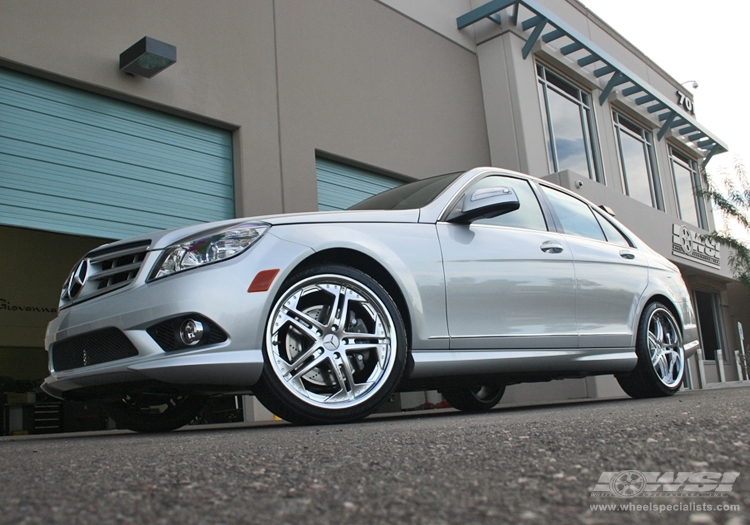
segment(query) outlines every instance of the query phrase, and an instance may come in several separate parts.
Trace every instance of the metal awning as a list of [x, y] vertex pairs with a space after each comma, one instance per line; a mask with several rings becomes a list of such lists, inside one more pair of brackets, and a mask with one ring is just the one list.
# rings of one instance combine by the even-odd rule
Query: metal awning
[[515, 26], [519, 24], [527, 39], [522, 51], [524, 60], [528, 57], [537, 41], [541, 40], [551, 50], [573, 61], [582, 70], [600, 80], [603, 87], [598, 100], [602, 106], [612, 92], [617, 91], [649, 115], [655, 115], [661, 124], [657, 137], [661, 141], [669, 129], [673, 130], [680, 140], [692, 148], [701, 152], [707, 162], [713, 155], [728, 151], [726, 144], [695, 120], [693, 116], [665, 96], [550, 11], [533, 0], [493, 0], [457, 18], [458, 30], [463, 29], [483, 19], [502, 25], [504, 16]]

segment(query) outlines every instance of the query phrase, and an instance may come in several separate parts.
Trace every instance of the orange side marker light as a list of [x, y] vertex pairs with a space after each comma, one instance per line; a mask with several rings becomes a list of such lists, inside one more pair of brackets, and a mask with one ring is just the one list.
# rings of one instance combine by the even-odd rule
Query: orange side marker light
[[248, 293], [268, 291], [275, 278], [281, 270], [279, 269], [270, 269], [261, 271], [255, 276], [248, 289]]

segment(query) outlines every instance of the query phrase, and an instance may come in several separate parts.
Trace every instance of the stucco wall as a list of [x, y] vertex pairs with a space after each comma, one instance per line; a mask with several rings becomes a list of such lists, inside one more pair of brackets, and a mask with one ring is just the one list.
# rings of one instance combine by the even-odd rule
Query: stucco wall
[[337, 0], [318, 0], [314, 2], [277, 2], [276, 13], [280, 120], [285, 211], [311, 210], [309, 195], [315, 194], [315, 149], [388, 171], [416, 178], [489, 164], [487, 135], [477, 59], [476, 55], [377, 2], [341, 2]]

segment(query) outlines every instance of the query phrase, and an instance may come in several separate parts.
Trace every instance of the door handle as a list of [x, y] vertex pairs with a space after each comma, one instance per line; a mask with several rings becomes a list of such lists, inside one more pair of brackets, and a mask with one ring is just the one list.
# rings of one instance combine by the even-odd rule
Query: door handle
[[627, 250], [620, 250], [620, 253], [619, 251], [620, 256], [626, 259], [631, 260], [635, 259], [635, 255], [631, 252]]
[[540, 247], [541, 250], [546, 253], [560, 253], [564, 250], [562, 244], [556, 241], [545, 241]]

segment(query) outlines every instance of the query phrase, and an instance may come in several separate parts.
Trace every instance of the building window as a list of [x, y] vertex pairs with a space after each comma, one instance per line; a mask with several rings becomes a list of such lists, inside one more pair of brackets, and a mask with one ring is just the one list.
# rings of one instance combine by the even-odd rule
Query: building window
[[670, 147], [670, 161], [674, 182], [679, 214], [681, 219], [700, 228], [707, 229], [707, 224], [703, 198], [698, 194], [701, 187], [697, 163], [693, 160]]
[[568, 169], [602, 182], [600, 173], [594, 122], [590, 102], [592, 96], [542, 65], [537, 64], [537, 70], [541, 103], [544, 111], [544, 124], [547, 142], [550, 172], [556, 172]]
[[619, 158], [624, 190], [627, 195], [643, 203], [663, 211], [663, 207], [651, 133], [645, 129], [614, 111], [613, 118], [619, 153]]
[[[719, 294], [695, 290], [694, 295], [695, 306], [700, 334], [701, 346], [705, 360], [716, 360], [716, 349], [724, 349]], [[726, 350], [723, 357], [726, 361]]]

